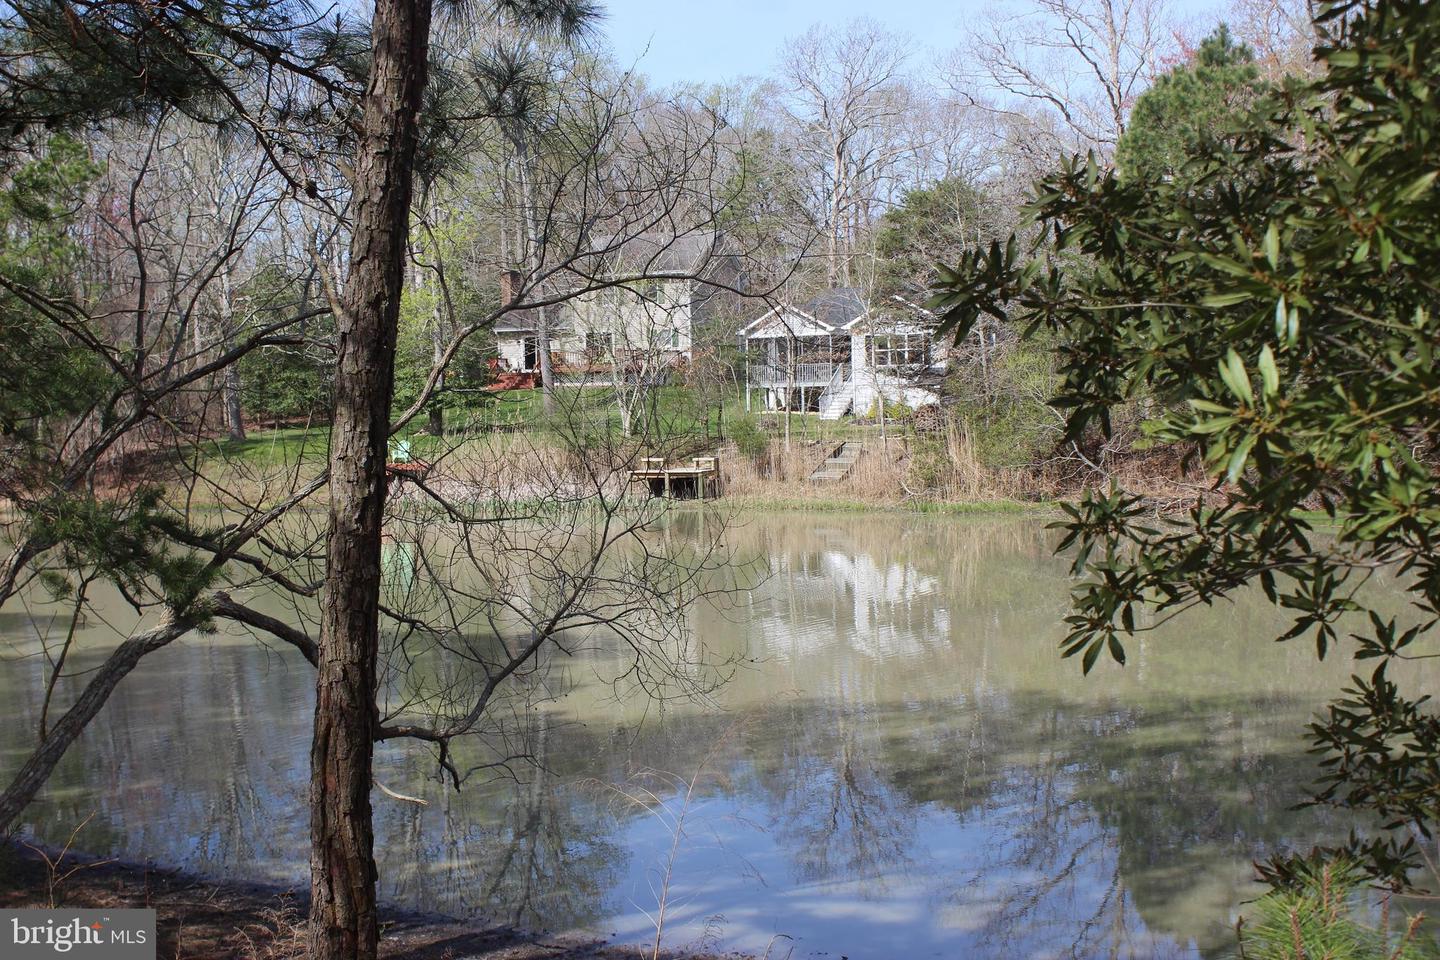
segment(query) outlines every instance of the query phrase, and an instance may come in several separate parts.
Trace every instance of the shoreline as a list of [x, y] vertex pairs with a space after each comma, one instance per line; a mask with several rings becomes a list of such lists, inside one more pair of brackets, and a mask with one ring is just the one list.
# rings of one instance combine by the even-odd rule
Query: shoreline
[[[805, 512], [822, 513], [940, 515], [987, 517], [1059, 516], [1061, 511], [1056, 500], [1025, 501], [1003, 498], [964, 500], [918, 499], [883, 501], [841, 496], [770, 497], [763, 494], [743, 493], [723, 496], [704, 503], [732, 506], [754, 512]], [[678, 501], [687, 505], [692, 501]]]
[[[51, 880], [56, 877], [53, 899], [56, 908], [154, 908], [157, 913], [157, 956], [190, 960], [280, 960], [305, 957], [304, 921], [309, 891], [274, 883], [213, 879], [179, 869], [52, 848], [13, 837], [0, 839], [0, 908], [47, 908], [51, 902]], [[380, 957], [392, 960], [628, 960], [650, 956], [651, 947], [571, 934], [552, 934], [396, 907], [380, 904]], [[663, 948], [661, 960], [754, 960], [753, 954], [693, 952], [681, 948]], [[57, 864], [52, 871], [37, 849]]]

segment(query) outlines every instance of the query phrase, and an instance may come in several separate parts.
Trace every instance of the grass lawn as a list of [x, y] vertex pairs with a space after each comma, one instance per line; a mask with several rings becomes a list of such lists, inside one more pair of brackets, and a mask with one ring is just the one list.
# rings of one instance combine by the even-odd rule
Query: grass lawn
[[[504, 391], [490, 395], [493, 399], [462, 414], [464, 421], [478, 425], [518, 426], [543, 424], [545, 418], [542, 392], [537, 389]], [[653, 391], [646, 406], [649, 413], [663, 425], [680, 427], [703, 426], [706, 411], [692, 390], [683, 386], [662, 386]], [[612, 392], [608, 387], [557, 387], [555, 391], [556, 417], [562, 417], [573, 411], [591, 417], [606, 417], [618, 428], [621, 417]], [[713, 405], [710, 411], [712, 420], [716, 417]]]
[[309, 427], [293, 427], [271, 430], [253, 429], [249, 431], [245, 440], [218, 439], [213, 442], [211, 454], [216, 460], [241, 460], [254, 465], [268, 467], [293, 465], [301, 461], [323, 464], [327, 458], [329, 429], [328, 423]]
[[[398, 435], [409, 442], [412, 458], [428, 459], [453, 448], [465, 438], [495, 432], [540, 432], [580, 420], [590, 428], [620, 432], [621, 417], [610, 389], [561, 387], [556, 390], [556, 412], [546, 415], [540, 390], [515, 390], [486, 395], [464, 410], [446, 410], [447, 437], [437, 439], [426, 432], [428, 421], [424, 416], [415, 417]], [[743, 393], [738, 391], [724, 396], [723, 402], [706, 404], [685, 386], [665, 386], [653, 392], [645, 412], [657, 435], [669, 437], [729, 438], [749, 429], [777, 438], [785, 434], [785, 414], [758, 410], [746, 413]], [[320, 424], [309, 427], [289, 427], [271, 430], [253, 429], [244, 441], [214, 440], [211, 455], [218, 460], [237, 461], [263, 468], [323, 466], [327, 455], [329, 425]], [[815, 414], [792, 414], [789, 419], [790, 436], [798, 441], [872, 439], [879, 435], [878, 426], [855, 424], [852, 420], [823, 421]], [[896, 426], [892, 435], [900, 436], [905, 429]]]

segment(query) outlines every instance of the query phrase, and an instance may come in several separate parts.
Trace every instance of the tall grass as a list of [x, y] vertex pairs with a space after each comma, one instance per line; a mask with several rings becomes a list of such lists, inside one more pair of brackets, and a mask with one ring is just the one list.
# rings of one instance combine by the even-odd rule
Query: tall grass
[[860, 458], [841, 481], [811, 482], [810, 476], [839, 445], [834, 438], [805, 441], [773, 439], [759, 455], [746, 455], [733, 445], [722, 451], [722, 470], [726, 495], [773, 501], [843, 501], [883, 506], [1034, 500], [1036, 491], [1033, 481], [1016, 471], [991, 468], [981, 462], [964, 424], [950, 423], [932, 436], [867, 437]]

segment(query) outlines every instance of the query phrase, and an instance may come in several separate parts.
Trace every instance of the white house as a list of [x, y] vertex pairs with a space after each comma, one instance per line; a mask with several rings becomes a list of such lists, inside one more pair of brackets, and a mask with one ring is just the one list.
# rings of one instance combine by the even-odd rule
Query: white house
[[[713, 234], [693, 234], [674, 238], [635, 237], [611, 244], [598, 240], [594, 246], [607, 252], [593, 256], [576, 272], [575, 285], [589, 288], [545, 309], [552, 361], [557, 371], [572, 375], [638, 367], [665, 369], [690, 360], [696, 333], [744, 283], [733, 258], [717, 252], [718, 240]], [[529, 373], [539, 369], [538, 317], [534, 309], [507, 313], [493, 327], [501, 371]], [[502, 278], [502, 301], [513, 301], [520, 277], [512, 273]]]
[[867, 415], [882, 394], [889, 402], [902, 402], [914, 409], [938, 400], [936, 389], [947, 365], [947, 351], [935, 339], [936, 315], [898, 296], [871, 303], [858, 288], [838, 288], [827, 291], [799, 306], [779, 305], [749, 323], [741, 331], [746, 351], [746, 403], [749, 410], [756, 395], [761, 397], [766, 408], [818, 413], [822, 419], [838, 419], [848, 413]]

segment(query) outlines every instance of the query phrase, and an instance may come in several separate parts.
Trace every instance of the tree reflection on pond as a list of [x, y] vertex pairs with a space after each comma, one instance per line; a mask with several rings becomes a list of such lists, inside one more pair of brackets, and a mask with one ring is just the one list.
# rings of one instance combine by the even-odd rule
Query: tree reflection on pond
[[[1128, 668], [1104, 668], [1088, 680], [1055, 653], [1067, 583], [1039, 522], [824, 516], [748, 517], [727, 535], [732, 550], [764, 560], [772, 575], [723, 609], [694, 611], [696, 636], [712, 650], [746, 664], [710, 705], [677, 701], [658, 707], [603, 681], [607, 657], [621, 657], [601, 636], [547, 679], [559, 700], [520, 703], [503, 718], [507, 747], [534, 758], [505, 776], [452, 791], [433, 780], [433, 760], [416, 746], [384, 745], [376, 776], [431, 801], [427, 806], [376, 800], [382, 894], [394, 903], [552, 930], [587, 929], [633, 941], [652, 936], [655, 873], [672, 841], [665, 824], [605, 789], [651, 769], [687, 778], [713, 748], [714, 767], [700, 782], [675, 871], [666, 943], [680, 945], [717, 930], [723, 947], [761, 951], [776, 932], [797, 938], [797, 954], [966, 956], [1177, 957], [1227, 953], [1233, 910], [1257, 892], [1249, 863], [1279, 846], [1306, 846], [1350, 828], [1326, 811], [1293, 809], [1315, 772], [1300, 735], [1307, 715], [1345, 679], [1348, 663], [1315, 663], [1312, 649], [1267, 643], [1280, 621], [1258, 598], [1186, 616], [1137, 645]], [[54, 840], [93, 812], [82, 846], [218, 874], [287, 881], [304, 877], [306, 762], [311, 672], [297, 659], [237, 638], [196, 638], [161, 653], [128, 680], [65, 762], [21, 829]], [[5, 718], [0, 744], [7, 767], [27, 748], [39, 704], [25, 671], [12, 664], [0, 676]], [[394, 548], [391, 576], [402, 587], [409, 554]], [[0, 629], [20, 644], [31, 624], [8, 619]], [[668, 535], [683, 538], [695, 517], [679, 513]]]

